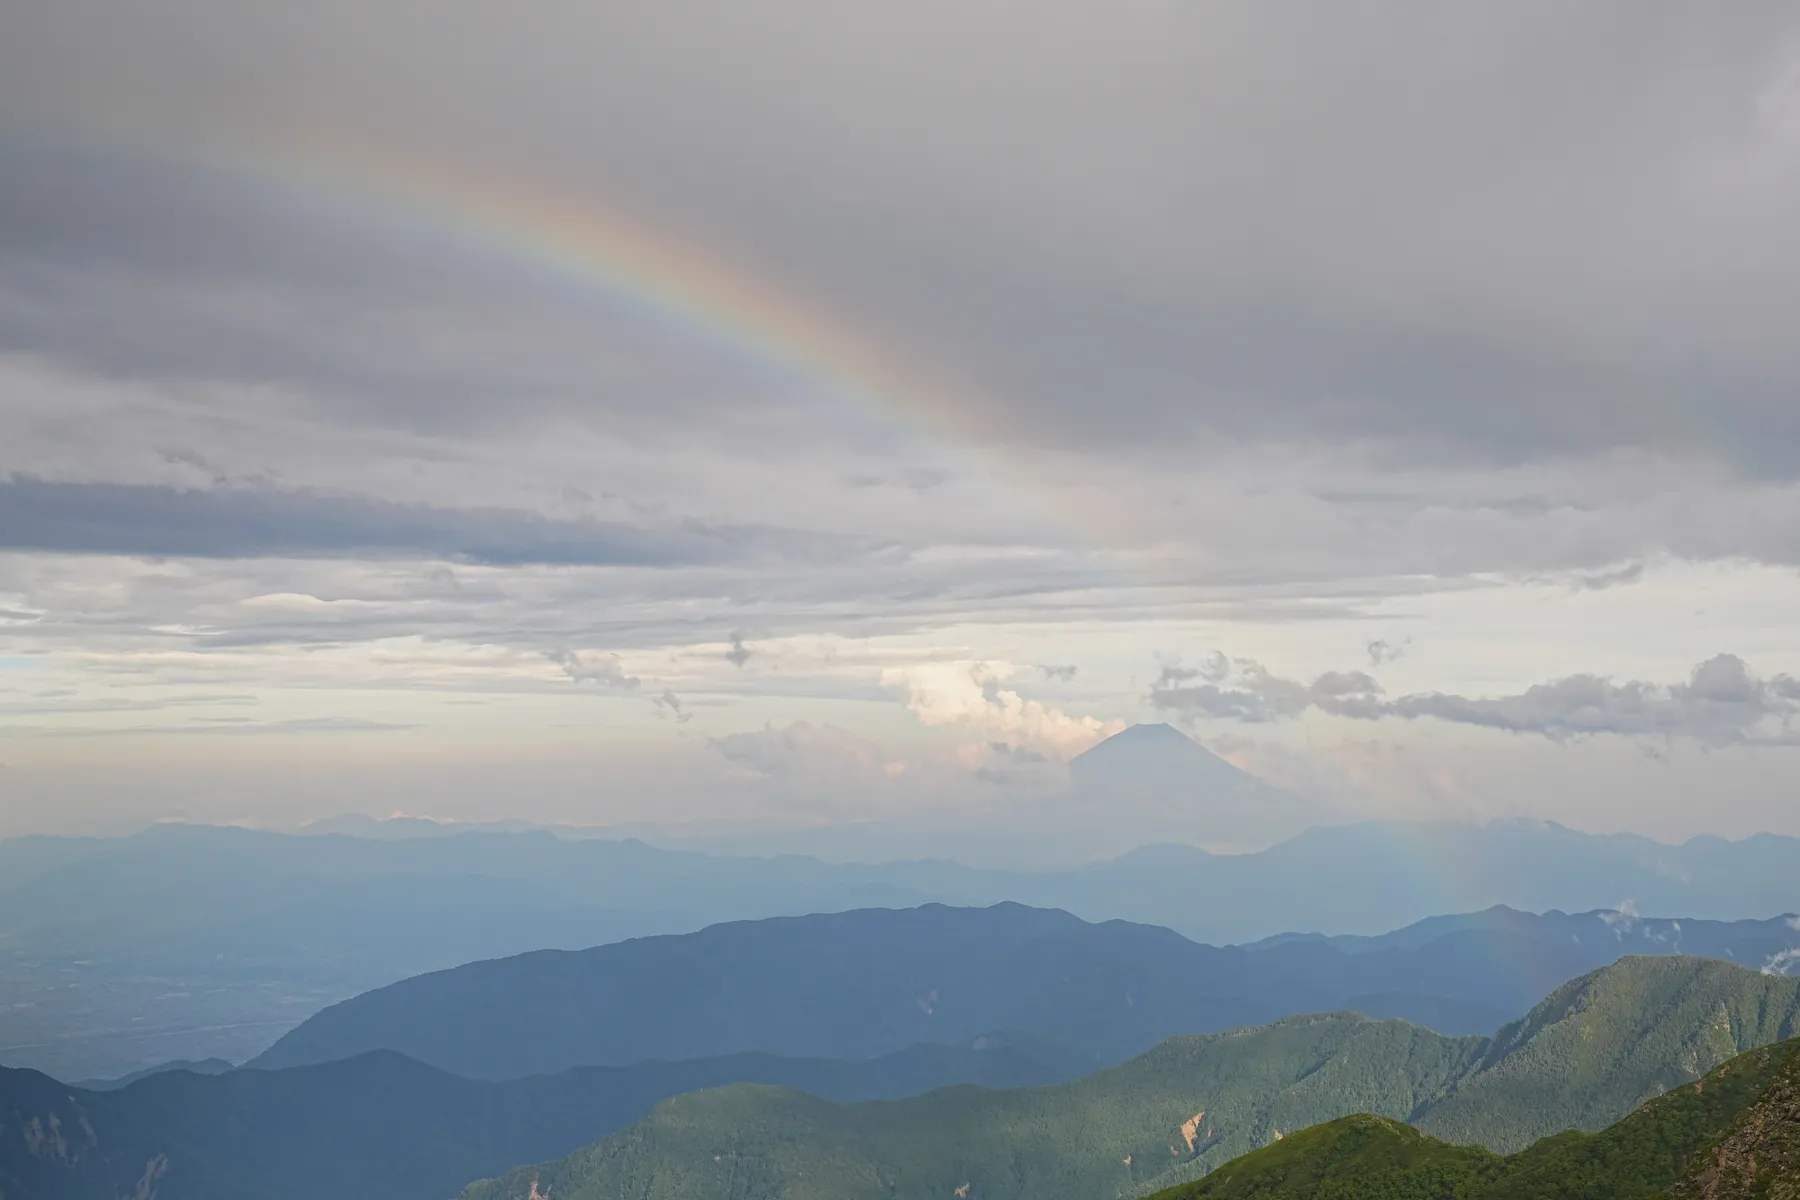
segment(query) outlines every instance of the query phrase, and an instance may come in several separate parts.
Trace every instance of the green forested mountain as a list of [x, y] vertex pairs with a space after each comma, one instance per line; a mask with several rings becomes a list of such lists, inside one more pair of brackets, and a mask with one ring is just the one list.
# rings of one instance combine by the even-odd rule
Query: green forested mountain
[[1191, 1180], [1282, 1135], [1359, 1112], [1411, 1123], [1510, 1152], [1566, 1127], [1602, 1130], [1660, 1091], [1688, 1082], [1735, 1054], [1800, 1034], [1800, 983], [1707, 960], [1629, 958], [1564, 987], [1494, 1039], [1445, 1037], [1404, 1023], [1344, 1014], [1294, 1018], [1253, 1030], [1173, 1039], [1124, 1065], [1068, 1084], [1006, 1093], [959, 1087], [890, 1103], [835, 1105], [779, 1088], [738, 1086], [680, 1096], [661, 1104], [640, 1124], [558, 1161], [471, 1186], [464, 1200], [528, 1200], [533, 1191], [563, 1200], [687, 1200], [730, 1195], [735, 1200], [893, 1200], [960, 1195], [969, 1200], [1112, 1200]]
[[1364, 1113], [1316, 1126], [1228, 1163], [1200, 1181], [1159, 1192], [1152, 1200], [1633, 1200], [1663, 1196], [1685, 1200], [1787, 1200], [1800, 1195], [1800, 1041], [1796, 1039], [1735, 1057], [1700, 1080], [1653, 1099], [1602, 1133], [1559, 1133], [1509, 1157], [1433, 1139], [1402, 1123]]
[[1602, 971], [1558, 988], [1524, 1020], [1500, 1032], [1473, 1073], [1417, 1119], [1422, 1130], [1447, 1141], [1484, 1144], [1502, 1152], [1519, 1151], [1536, 1139], [1569, 1126], [1595, 1130], [1621, 1118], [1644, 1101], [1694, 1079], [1737, 1053], [1800, 1035], [1795, 999], [1800, 979], [1772, 977], [1693, 959], [1630, 959], [1629, 969]]

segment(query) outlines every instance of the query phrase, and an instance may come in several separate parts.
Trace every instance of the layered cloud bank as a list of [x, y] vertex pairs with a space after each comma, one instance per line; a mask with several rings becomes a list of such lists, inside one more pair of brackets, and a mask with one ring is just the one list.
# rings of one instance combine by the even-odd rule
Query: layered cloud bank
[[1751, 742], [1778, 745], [1794, 743], [1793, 719], [1800, 714], [1800, 680], [1782, 673], [1766, 679], [1753, 677], [1742, 658], [1723, 653], [1695, 666], [1687, 681], [1664, 685], [1581, 674], [1534, 685], [1516, 694], [1480, 698], [1436, 692], [1390, 696], [1375, 678], [1364, 671], [1324, 672], [1308, 683], [1278, 677], [1254, 661], [1233, 662], [1220, 654], [1198, 669], [1166, 665], [1150, 694], [1155, 706], [1197, 718], [1215, 718], [1255, 724], [1298, 718], [1310, 711], [1358, 721], [1431, 719], [1506, 732], [1566, 739], [1608, 734], [1632, 738], [1689, 739], [1712, 747]]
[[[6, 804], [25, 827], [84, 813], [233, 812], [268, 779], [300, 810], [352, 772], [356, 803], [388, 812], [394, 790], [486, 791], [584, 820], [756, 818], [786, 784], [811, 812], [974, 804], [1027, 792], [1072, 755], [1128, 722], [1169, 717], [1266, 774], [1374, 812], [1548, 813], [1669, 833], [1706, 827], [1696, 794], [1739, 828], [1790, 820], [1800, 553], [1800, 243], [1800, 24], [1790, 6], [1753, 3], [1701, 16], [1633, 4], [1513, 5], [1478, 16], [1384, 4], [1298, 13], [1253, 4], [975, 9], [936, 0], [882, 10], [783, 0], [755, 16], [558, 9], [526, 23], [491, 1], [308, 4], [276, 15], [205, 0], [129, 12], [92, 0], [0, 13], [0, 748]], [[422, 23], [457, 31], [454, 52], [417, 41]]]

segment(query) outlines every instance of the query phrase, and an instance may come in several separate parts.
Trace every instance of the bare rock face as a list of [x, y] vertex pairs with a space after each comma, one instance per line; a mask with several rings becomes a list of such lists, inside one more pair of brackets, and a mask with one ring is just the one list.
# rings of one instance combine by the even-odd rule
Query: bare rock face
[[1700, 1166], [1669, 1193], [1674, 1200], [1800, 1200], [1800, 1055], [1796, 1055], [1761, 1097], [1714, 1147], [1707, 1151]]

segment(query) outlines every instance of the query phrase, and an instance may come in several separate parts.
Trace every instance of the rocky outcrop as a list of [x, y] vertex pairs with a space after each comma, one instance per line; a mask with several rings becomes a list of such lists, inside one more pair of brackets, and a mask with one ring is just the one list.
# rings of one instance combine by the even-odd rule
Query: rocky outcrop
[[1760, 1098], [1743, 1115], [1728, 1134], [1706, 1152], [1700, 1165], [1680, 1184], [1670, 1191], [1671, 1200], [1800, 1200], [1800, 1055], [1796, 1055]]

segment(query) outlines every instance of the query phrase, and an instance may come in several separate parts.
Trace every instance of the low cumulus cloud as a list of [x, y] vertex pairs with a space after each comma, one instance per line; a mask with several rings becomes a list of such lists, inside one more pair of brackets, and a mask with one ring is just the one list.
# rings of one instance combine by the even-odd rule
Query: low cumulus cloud
[[627, 674], [618, 655], [609, 653], [561, 648], [548, 653], [547, 657], [564, 671], [570, 679], [578, 683], [590, 683], [619, 691], [634, 692], [640, 687], [641, 681], [638, 677]]
[[1410, 646], [1410, 638], [1397, 643], [1384, 639], [1378, 639], [1367, 643], [1366, 650], [1370, 667], [1377, 668], [1399, 660]]
[[1761, 679], [1736, 655], [1720, 654], [1697, 665], [1685, 681], [1671, 684], [1616, 680], [1591, 674], [1573, 675], [1528, 687], [1521, 692], [1493, 697], [1471, 697], [1439, 691], [1389, 696], [1373, 676], [1363, 671], [1327, 672], [1307, 682], [1277, 676], [1253, 660], [1234, 660], [1222, 675], [1216, 660], [1199, 669], [1167, 664], [1150, 690], [1150, 701], [1160, 709], [1195, 718], [1264, 723], [1295, 719], [1310, 711], [1353, 720], [1430, 718], [1449, 723], [1566, 740], [1605, 734], [1642, 739], [1687, 739], [1707, 746], [1792, 742], [1791, 723], [1800, 712], [1800, 681], [1784, 673]]
[[1265, 723], [1297, 717], [1313, 707], [1344, 716], [1376, 716], [1381, 687], [1373, 677], [1362, 671], [1326, 672], [1308, 684], [1276, 676], [1254, 660], [1230, 660], [1215, 654], [1198, 668], [1166, 663], [1151, 690], [1151, 700], [1158, 708], [1198, 716], [1252, 723]]
[[[548, 653], [547, 657], [561, 668], [575, 683], [589, 683], [614, 691], [630, 694], [638, 693], [643, 686], [642, 678], [627, 673], [619, 656], [613, 653], [559, 649]], [[693, 711], [672, 689], [666, 688], [649, 698], [658, 716], [671, 717], [678, 723], [686, 723], [692, 719]]]
[[1065, 760], [1124, 727], [1124, 722], [1068, 713], [1022, 697], [1018, 691], [1002, 686], [1018, 674], [1017, 665], [1002, 661], [955, 661], [884, 670], [882, 685], [905, 691], [907, 708], [926, 726], [963, 730], [985, 742], [1031, 747]]
[[759, 730], [739, 732], [709, 739], [708, 746], [726, 760], [761, 777], [778, 780], [820, 776], [863, 776], [875, 774], [898, 774], [900, 764], [889, 764], [878, 745], [834, 725], [797, 721], [782, 727], [767, 725]]
[[673, 690], [666, 688], [652, 700], [659, 715], [672, 717], [678, 723], [686, 723], [692, 719], [693, 712]]
[[723, 657], [741, 670], [755, 653], [745, 643], [742, 633], [732, 632], [729, 636], [730, 645]]

